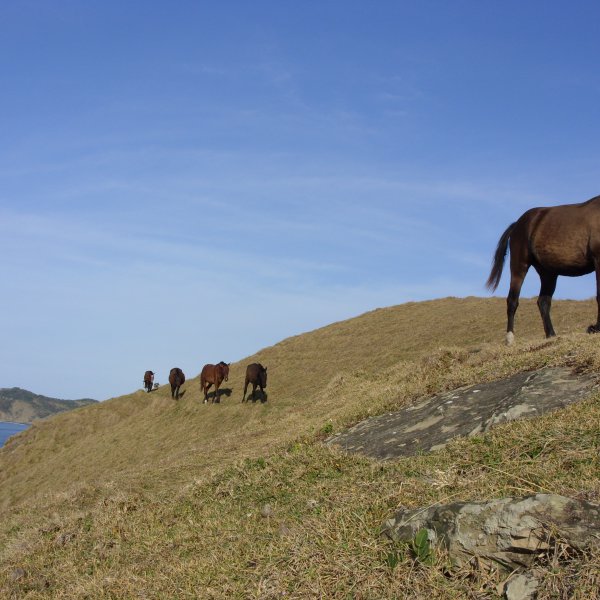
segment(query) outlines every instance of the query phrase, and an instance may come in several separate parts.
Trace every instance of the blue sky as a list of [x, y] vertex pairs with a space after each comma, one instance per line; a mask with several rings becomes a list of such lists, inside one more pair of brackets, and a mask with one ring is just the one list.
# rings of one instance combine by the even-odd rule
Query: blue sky
[[[507, 225], [532, 206], [580, 202], [600, 193], [600, 6], [597, 2], [363, 1], [84, 2], [27, 0], [0, 4], [0, 253], [2, 344], [0, 348], [0, 387], [18, 386], [51, 396], [107, 398], [140, 388], [143, 371], [153, 369], [162, 384], [173, 365], [194, 377], [205, 362], [234, 361], [287, 337], [382, 306], [446, 296], [488, 295], [484, 287], [496, 242]], [[556, 297], [585, 298], [595, 295], [593, 276], [559, 280]], [[523, 295], [537, 295], [539, 282], [533, 271], [527, 279]], [[506, 295], [508, 280], [505, 273], [497, 294]]]

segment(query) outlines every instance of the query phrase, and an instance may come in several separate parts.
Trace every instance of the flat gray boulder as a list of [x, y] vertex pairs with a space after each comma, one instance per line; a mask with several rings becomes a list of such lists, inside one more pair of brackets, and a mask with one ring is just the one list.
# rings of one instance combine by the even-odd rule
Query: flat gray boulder
[[494, 382], [468, 386], [435, 396], [394, 413], [389, 413], [365, 420], [345, 432], [327, 439], [327, 443], [339, 446], [346, 450], [380, 459], [391, 459], [440, 449], [456, 436], [471, 436], [483, 433], [496, 424], [516, 419], [534, 417], [578, 401], [588, 396], [596, 380], [589, 374], [573, 374], [570, 369], [560, 367], [520, 373], [511, 377]]
[[461, 566], [476, 559], [478, 564], [512, 571], [530, 567], [535, 559], [554, 550], [556, 543], [567, 544], [575, 550], [600, 547], [600, 505], [553, 494], [538, 494], [521, 498], [505, 498], [482, 502], [459, 502], [423, 508], [400, 511], [383, 525], [383, 533], [395, 541], [410, 543], [421, 529], [425, 529], [431, 546], [441, 546], [447, 551], [454, 566]]

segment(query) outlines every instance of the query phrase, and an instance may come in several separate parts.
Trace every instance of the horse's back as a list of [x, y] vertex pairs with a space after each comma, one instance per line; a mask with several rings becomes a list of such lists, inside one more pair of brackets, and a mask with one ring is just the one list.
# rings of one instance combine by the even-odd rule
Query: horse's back
[[180, 368], [172, 368], [169, 375], [169, 380], [170, 384], [175, 385], [182, 385], [185, 381], [185, 376], [183, 372]]
[[219, 382], [228, 377], [229, 369], [229, 365], [222, 361], [217, 364], [207, 364], [202, 368], [201, 375], [201, 379], [213, 383]]
[[207, 364], [202, 368], [201, 375], [201, 385], [203, 386], [208, 383], [209, 384], [216, 384], [220, 383], [218, 378], [217, 369], [217, 365], [211, 364]]
[[246, 369], [246, 376], [247, 380], [252, 381], [256, 381], [259, 375], [265, 368], [259, 363], [253, 363], [248, 365]]
[[262, 364], [258, 363], [253, 363], [248, 365], [246, 371], [246, 381], [255, 384], [266, 385], [266, 368]]
[[582, 203], [530, 209], [519, 218], [511, 235], [510, 246], [512, 255], [516, 257], [527, 255], [527, 262], [562, 275], [580, 275], [593, 271], [593, 255], [600, 252], [600, 197], [596, 197]]

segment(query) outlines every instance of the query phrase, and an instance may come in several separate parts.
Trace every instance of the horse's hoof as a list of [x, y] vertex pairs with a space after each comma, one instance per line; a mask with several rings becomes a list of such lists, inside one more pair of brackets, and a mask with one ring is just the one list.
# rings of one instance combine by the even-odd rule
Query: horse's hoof
[[506, 345], [511, 346], [514, 342], [515, 337], [513, 332], [507, 332], [506, 337]]
[[597, 326], [595, 325], [590, 325], [587, 329], [587, 333], [590, 334], [594, 334], [599, 332], [599, 330]]

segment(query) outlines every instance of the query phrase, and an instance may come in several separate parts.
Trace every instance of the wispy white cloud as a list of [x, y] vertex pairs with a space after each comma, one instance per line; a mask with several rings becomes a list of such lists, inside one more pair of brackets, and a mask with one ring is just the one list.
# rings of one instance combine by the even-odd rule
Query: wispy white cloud
[[[578, 44], [562, 44], [558, 58], [552, 32], [566, 33], [558, 13], [525, 13], [509, 53], [505, 52], [506, 31], [513, 31], [514, 14], [504, 10], [490, 23], [477, 10], [451, 11], [456, 27], [447, 29], [449, 11], [409, 10], [415, 21], [400, 19], [397, 9], [354, 11], [340, 6], [289, 12], [276, 7], [231, 11], [219, 6], [171, 12], [157, 3], [142, 12], [112, 3], [99, 3], [63, 20], [45, 8], [42, 16], [28, 7], [5, 11], [0, 55], [11, 62], [0, 99], [3, 146], [0, 152], [0, 274], [11, 290], [0, 298], [0, 313], [8, 315], [7, 344], [0, 352], [0, 384], [37, 385], [41, 392], [63, 396], [65, 367], [78, 374], [69, 395], [94, 395], [97, 365], [107, 376], [102, 389], [117, 394], [139, 384], [139, 373], [154, 364], [165, 369], [177, 363], [194, 374], [203, 360], [234, 359], [287, 336], [380, 306], [447, 295], [481, 294], [495, 244], [504, 227], [531, 206], [582, 200], [597, 181], [596, 137], [592, 125], [597, 106], [593, 94], [571, 94], [577, 85], [555, 85], [567, 73], [597, 73], [598, 52], [579, 53]], [[590, 278], [560, 281], [557, 295], [590, 296], [593, 292]], [[537, 276], [530, 273], [523, 293], [537, 293]], [[121, 26], [128, 19], [141, 25], [133, 38]], [[515, 81], [514, 73], [537, 73], [535, 82]], [[75, 53], [65, 40], [79, 41]]]

